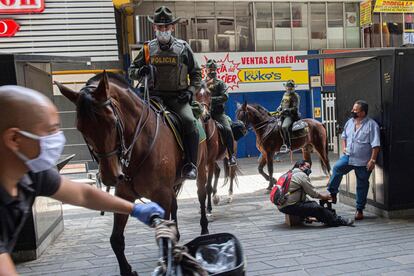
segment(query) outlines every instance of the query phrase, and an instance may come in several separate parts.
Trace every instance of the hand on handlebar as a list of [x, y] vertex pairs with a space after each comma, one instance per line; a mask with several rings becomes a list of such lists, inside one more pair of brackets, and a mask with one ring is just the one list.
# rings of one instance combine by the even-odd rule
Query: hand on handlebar
[[151, 203], [143, 204], [135, 204], [133, 209], [131, 213], [131, 215], [147, 225], [149, 225], [150, 226], [154, 218], [154, 217], [163, 218], [165, 213], [164, 209], [156, 203], [154, 202], [149, 202]]

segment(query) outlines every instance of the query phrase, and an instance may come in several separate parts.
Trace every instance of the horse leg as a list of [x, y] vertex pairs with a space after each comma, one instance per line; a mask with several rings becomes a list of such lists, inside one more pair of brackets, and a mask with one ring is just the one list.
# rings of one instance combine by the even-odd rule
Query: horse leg
[[198, 173], [197, 182], [197, 191], [200, 207], [200, 212], [201, 218], [200, 216], [201, 235], [207, 234], [209, 233], [208, 228], [208, 220], [206, 214], [206, 203], [205, 205], [206, 199], [206, 172], [199, 171]]
[[207, 194], [207, 215], [211, 215], [212, 210], [211, 197], [211, 196], [213, 192], [212, 184], [214, 171], [215, 162], [211, 162], [208, 166], [208, 173], [206, 190]]
[[273, 188], [273, 184], [277, 181], [273, 179], [273, 161], [274, 153], [268, 153], [267, 156], [267, 165], [269, 176], [269, 184], [267, 188], [268, 192], [269, 191]]
[[232, 166], [230, 167], [229, 168], [230, 186], [229, 185], [228, 196], [228, 203], [232, 203], [233, 199], [233, 184], [236, 174], [236, 166]]
[[264, 177], [266, 181], [269, 181], [269, 176], [265, 173], [263, 169], [267, 161], [267, 156], [263, 155], [262, 156], [259, 163], [258, 170], [260, 174]]
[[[111, 246], [115, 254], [119, 264], [120, 270], [120, 275], [125, 276], [138, 275], [137, 272], [133, 271], [126, 258], [124, 253], [125, 249], [125, 242], [124, 231], [126, 224], [128, 220], [128, 215], [122, 214], [114, 213], [114, 220], [112, 233], [110, 239]], [[134, 198], [127, 193], [124, 189], [124, 185], [116, 187], [115, 191], [115, 195], [130, 201], [133, 202]]]
[[128, 215], [122, 214], [114, 213], [114, 220], [112, 233], [110, 239], [111, 246], [115, 254], [119, 264], [120, 270], [120, 274], [123, 276], [138, 275], [137, 272], [133, 271], [126, 258], [124, 253], [125, 249], [125, 242], [124, 231], [126, 224], [128, 220]]
[[305, 160], [309, 162], [311, 165], [312, 163], [311, 158], [311, 154], [312, 146], [308, 144], [309, 145], [305, 145], [302, 149], [302, 152], [303, 160]]
[[176, 196], [173, 196], [171, 203], [171, 219], [176, 222], [177, 236], [178, 241], [180, 238], [180, 234], [178, 226], [177, 213], [178, 209], [177, 198]]
[[[216, 205], [218, 205], [220, 198], [217, 194], [217, 187], [220, 174], [221, 169], [220, 168], [216, 161], [214, 164], [214, 178], [213, 195], [213, 203]], [[225, 167], [224, 167], [225, 169], [227, 168]], [[224, 162], [226, 162], [225, 160]]]

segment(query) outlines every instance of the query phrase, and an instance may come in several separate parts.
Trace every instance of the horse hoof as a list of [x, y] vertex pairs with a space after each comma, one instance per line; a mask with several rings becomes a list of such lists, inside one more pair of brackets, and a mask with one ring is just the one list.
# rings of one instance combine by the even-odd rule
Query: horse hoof
[[213, 201], [214, 205], [218, 205], [220, 201], [220, 197], [218, 195], [214, 195], [213, 197]]
[[213, 215], [210, 213], [211, 214], [207, 214], [207, 218], [208, 222], [213, 222], [214, 220]]
[[131, 275], [134, 276], [139, 276], [137, 272], [135, 271], [133, 271]]
[[201, 233], [201, 235], [208, 235], [209, 233], [209, 231], [207, 230], [202, 230]]
[[229, 204], [233, 202], [233, 196], [229, 196], [227, 200], [227, 201]]

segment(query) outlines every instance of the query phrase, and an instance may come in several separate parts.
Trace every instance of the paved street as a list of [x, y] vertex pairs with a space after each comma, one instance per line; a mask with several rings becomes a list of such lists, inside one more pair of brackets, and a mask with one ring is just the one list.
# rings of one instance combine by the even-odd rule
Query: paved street
[[[239, 178], [240, 184], [235, 189], [234, 203], [228, 204], [223, 201], [214, 208], [213, 221], [209, 224], [210, 233], [229, 232], [238, 237], [242, 244], [247, 262], [247, 275], [414, 275], [414, 219], [404, 219], [392, 220], [380, 218], [366, 213], [366, 219], [356, 223], [356, 227], [329, 228], [317, 223], [294, 228], [290, 228], [284, 224], [284, 215], [280, 214], [264, 194], [265, 180], [257, 174], [257, 159], [250, 158], [238, 161], [243, 173]], [[118, 265], [109, 243], [109, 239], [112, 227], [112, 215], [99, 216], [99, 212], [64, 205], [64, 219], [65, 229], [63, 233], [46, 251], [38, 260], [17, 265], [18, 272], [25, 275], [118, 275], [119, 271]], [[126, 255], [132, 267], [142, 275], [149, 275], [155, 266], [157, 257], [157, 248], [155, 243], [153, 230], [136, 221], [131, 219], [126, 227]], [[194, 183], [187, 182], [179, 199], [179, 224], [183, 243], [187, 242], [199, 235], [199, 216]], [[322, 177], [318, 162], [314, 157], [313, 175], [318, 184], [326, 183], [327, 179]], [[339, 214], [348, 217], [352, 217], [355, 209], [338, 203], [337, 210]], [[292, 165], [285, 157], [281, 163], [275, 163], [277, 173], [285, 171]], [[220, 188], [220, 194], [226, 195], [226, 188]]]

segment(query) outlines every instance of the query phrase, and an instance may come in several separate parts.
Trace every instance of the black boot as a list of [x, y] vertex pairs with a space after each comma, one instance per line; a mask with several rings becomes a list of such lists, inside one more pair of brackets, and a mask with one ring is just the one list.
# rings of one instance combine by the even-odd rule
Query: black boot
[[288, 153], [290, 150], [290, 139], [288, 131], [287, 130], [287, 134], [283, 129], [281, 131], [283, 140], [283, 144], [280, 149], [280, 152], [283, 153]]
[[238, 164], [234, 155], [234, 141], [233, 136], [231, 130], [225, 130], [226, 136], [226, 146], [229, 156], [229, 160], [228, 162], [229, 166], [234, 166]]
[[197, 130], [185, 135], [184, 136], [184, 147], [187, 163], [183, 166], [181, 175], [182, 177], [187, 179], [194, 180], [197, 178], [197, 162], [198, 152], [199, 138], [199, 134]]
[[342, 218], [341, 216], [337, 216], [336, 221], [336, 225], [339, 226], [353, 226], [354, 222], [354, 220], [347, 218], [349, 219]]

